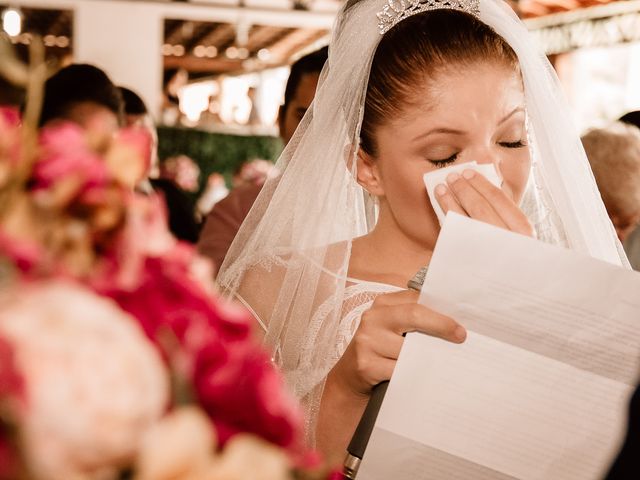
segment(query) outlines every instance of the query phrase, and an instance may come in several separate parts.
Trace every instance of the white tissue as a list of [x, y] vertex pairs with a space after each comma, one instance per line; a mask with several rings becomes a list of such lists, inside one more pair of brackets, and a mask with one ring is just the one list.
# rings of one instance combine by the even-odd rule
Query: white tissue
[[428, 173], [424, 174], [423, 178], [429, 198], [441, 225], [444, 220], [445, 215], [436, 198], [435, 191], [436, 186], [440, 184], [446, 184], [446, 178], [449, 174], [454, 173], [460, 174], [467, 169], [473, 170], [481, 174], [497, 187], [500, 187], [502, 182], [493, 164], [478, 164], [475, 161], [454, 165], [450, 167], [438, 169]]

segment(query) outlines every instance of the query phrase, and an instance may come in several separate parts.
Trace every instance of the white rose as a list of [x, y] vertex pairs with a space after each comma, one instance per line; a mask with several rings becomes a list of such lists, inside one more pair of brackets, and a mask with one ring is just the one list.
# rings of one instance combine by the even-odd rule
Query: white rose
[[83, 478], [92, 479], [111, 478], [119, 467], [132, 461], [144, 433], [162, 414], [168, 402], [169, 385], [167, 372], [157, 351], [147, 339], [136, 320], [125, 313], [114, 303], [70, 282], [57, 281], [23, 286], [4, 292], [0, 298], [0, 333], [14, 346], [17, 366], [25, 380], [28, 405], [27, 414], [21, 425], [26, 457], [36, 477], [50, 480]]

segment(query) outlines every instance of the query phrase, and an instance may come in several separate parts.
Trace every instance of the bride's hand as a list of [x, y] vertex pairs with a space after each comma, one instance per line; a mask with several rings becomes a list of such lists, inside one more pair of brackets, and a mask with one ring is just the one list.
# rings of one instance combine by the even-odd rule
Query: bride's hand
[[507, 193], [494, 185], [482, 175], [470, 169], [463, 171], [462, 175], [452, 174], [447, 177], [447, 186], [439, 185], [436, 189], [437, 200], [445, 213], [452, 211], [511, 231], [533, 237], [533, 229], [526, 216]]
[[404, 339], [403, 334], [408, 332], [417, 331], [455, 343], [462, 343], [466, 338], [466, 330], [451, 318], [437, 313], [417, 303], [419, 293], [408, 290], [378, 296], [370, 309], [363, 313], [360, 324], [345, 352], [332, 371], [333, 380], [357, 394], [365, 396], [370, 394], [372, 387], [384, 380], [390, 380]]

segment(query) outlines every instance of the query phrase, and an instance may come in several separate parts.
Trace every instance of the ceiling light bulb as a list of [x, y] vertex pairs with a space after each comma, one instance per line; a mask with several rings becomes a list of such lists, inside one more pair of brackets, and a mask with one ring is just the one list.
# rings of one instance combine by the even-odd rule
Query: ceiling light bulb
[[4, 11], [2, 15], [2, 19], [3, 29], [9, 36], [15, 36], [19, 35], [22, 29], [22, 18], [20, 12], [14, 9], [10, 8]]

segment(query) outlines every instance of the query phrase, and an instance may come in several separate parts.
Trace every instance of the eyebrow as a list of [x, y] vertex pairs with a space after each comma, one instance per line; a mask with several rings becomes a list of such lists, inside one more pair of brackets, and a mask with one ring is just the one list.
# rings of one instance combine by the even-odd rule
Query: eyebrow
[[498, 122], [498, 126], [504, 123], [514, 115], [519, 112], [524, 112], [525, 110], [526, 109], [522, 106], [518, 106], [512, 111], [508, 114], [502, 119]]
[[[460, 130], [442, 127], [437, 127], [433, 129], [419, 135], [413, 138], [412, 142], [423, 138], [436, 133], [458, 135], [464, 135], [466, 132]], [[524, 112], [525, 108], [522, 106], [518, 106], [499, 121], [497, 125], [501, 125], [511, 118], [514, 115], [519, 112]]]

